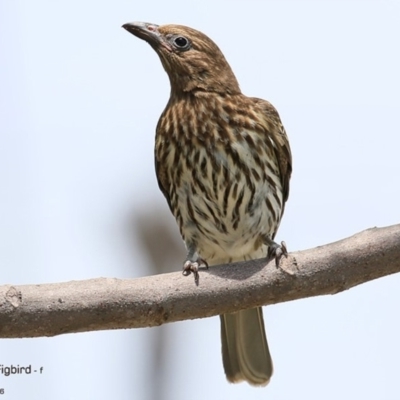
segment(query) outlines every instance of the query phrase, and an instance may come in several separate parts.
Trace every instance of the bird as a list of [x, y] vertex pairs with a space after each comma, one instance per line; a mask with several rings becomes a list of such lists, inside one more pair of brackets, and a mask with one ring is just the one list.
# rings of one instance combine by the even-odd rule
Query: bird
[[[269, 101], [242, 94], [237, 79], [219, 47], [206, 34], [187, 26], [171, 24], [161, 25], [145, 22], [130, 22], [121, 26], [130, 33], [148, 43], [157, 54], [169, 78], [171, 88], [169, 100], [156, 125], [155, 150], [155, 167], [158, 184], [176, 220], [187, 251], [187, 256], [183, 266], [184, 275], [194, 274], [196, 285], [199, 281], [199, 268], [259, 258], [274, 260], [279, 268], [281, 257], [288, 255], [285, 243], [278, 244], [274, 240], [287, 202], [292, 168], [292, 155], [287, 135], [277, 111]], [[228, 381], [233, 383], [245, 381], [254, 386], [266, 386], [274, 371], [265, 331], [262, 308], [258, 307], [220, 316], [223, 367]]]

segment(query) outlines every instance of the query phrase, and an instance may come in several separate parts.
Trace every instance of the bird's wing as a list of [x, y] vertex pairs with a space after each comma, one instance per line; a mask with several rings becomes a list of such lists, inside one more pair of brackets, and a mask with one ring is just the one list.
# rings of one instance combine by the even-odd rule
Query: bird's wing
[[285, 203], [288, 198], [289, 192], [289, 185], [292, 169], [292, 156], [288, 138], [285, 130], [278, 113], [271, 103], [265, 100], [257, 98], [250, 98], [261, 110], [265, 118], [264, 128], [269, 138], [274, 145], [274, 149], [278, 162], [283, 192], [283, 199]]
[[155, 168], [157, 181], [160, 189], [167, 201], [169, 208], [173, 214], [172, 202], [169, 191], [170, 185], [170, 180], [167, 171], [166, 165], [167, 161], [166, 159], [169, 154], [168, 143], [160, 132], [161, 128], [161, 117], [157, 124], [156, 133], [155, 152], [154, 156], [155, 162]]

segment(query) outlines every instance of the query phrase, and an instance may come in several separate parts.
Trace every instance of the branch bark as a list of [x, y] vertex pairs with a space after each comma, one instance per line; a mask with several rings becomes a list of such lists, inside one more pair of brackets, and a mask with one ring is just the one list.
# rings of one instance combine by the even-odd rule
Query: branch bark
[[182, 320], [208, 317], [254, 307], [314, 296], [338, 293], [365, 282], [395, 273], [400, 271], [400, 224], [382, 228], [372, 228], [340, 241], [303, 251], [290, 253], [288, 259], [282, 259], [280, 270], [272, 262], [266, 265], [263, 259], [213, 267], [200, 272], [200, 284], [196, 286], [192, 276], [185, 277], [179, 272], [127, 280], [105, 278], [49, 284], [16, 286], [8, 285], [0, 286], [0, 338], [11, 338], [51, 336], [68, 333], [112, 329], [148, 327]]

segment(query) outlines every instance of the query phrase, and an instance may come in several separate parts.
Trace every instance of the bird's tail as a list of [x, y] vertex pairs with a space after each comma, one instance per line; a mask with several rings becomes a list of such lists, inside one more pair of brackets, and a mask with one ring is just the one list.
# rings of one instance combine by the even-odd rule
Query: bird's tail
[[267, 342], [264, 325], [262, 309], [263, 308], [259, 307], [228, 314], [221, 315], [221, 329], [222, 351], [224, 368], [228, 381], [233, 382], [246, 381], [252, 385], [265, 386], [269, 381], [273, 372], [273, 366]]

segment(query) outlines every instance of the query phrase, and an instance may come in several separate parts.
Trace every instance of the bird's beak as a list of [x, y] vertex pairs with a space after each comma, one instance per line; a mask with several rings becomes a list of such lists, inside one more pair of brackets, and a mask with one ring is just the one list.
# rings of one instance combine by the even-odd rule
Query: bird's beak
[[163, 42], [160, 32], [158, 30], [159, 25], [149, 23], [141, 22], [130, 22], [121, 26], [132, 34], [139, 38], [148, 42], [151, 46], [156, 47], [162, 44]]

